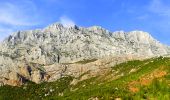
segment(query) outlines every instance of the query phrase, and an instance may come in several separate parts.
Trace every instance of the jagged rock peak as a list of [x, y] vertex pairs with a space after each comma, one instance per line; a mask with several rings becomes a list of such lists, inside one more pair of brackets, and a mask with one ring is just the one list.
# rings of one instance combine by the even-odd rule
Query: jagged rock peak
[[87, 29], [94, 30], [102, 30], [100, 29], [105, 30], [105, 29], [100, 26], [92, 26]]
[[153, 37], [147, 32], [142, 31], [138, 30], [136, 30], [134, 31], [127, 32], [121, 31], [116, 31], [112, 33], [113, 38], [114, 37], [125, 38], [130, 37], [128, 38], [132, 37], [130, 38], [136, 38], [138, 40], [142, 39], [142, 40], [146, 39], [150, 39], [153, 40]]
[[48, 28], [48, 30], [51, 29], [61, 30], [62, 29], [75, 29], [79, 30], [77, 29], [83, 30], [96, 31], [103, 31], [106, 32], [104, 31], [109, 32], [109, 31], [104, 28], [103, 28], [100, 26], [92, 26], [87, 28], [78, 26], [77, 25], [73, 25], [67, 26], [62, 24], [58, 22], [53, 24], [52, 24], [46, 27], [45, 29], [47, 30]]
[[126, 34], [137, 36], [140, 37], [144, 37], [151, 38], [152, 36], [147, 32], [136, 30], [135, 31], [131, 31]]
[[64, 27], [63, 24], [56, 22], [58, 23], [54, 23], [46, 27], [57, 27], [55, 28], [59, 27], [57, 28], [63, 28]]
[[[162, 44], [152, 37], [149, 33], [141, 31], [137, 31], [125, 32], [123, 31], [111, 32], [99, 26], [95, 26], [87, 28], [79, 27], [75, 25], [70, 27], [66, 27], [59, 23], [55, 23], [45, 28], [40, 30], [20, 31], [16, 32], [4, 41], [0, 46], [0, 77], [5, 77], [5, 79], [1, 80], [0, 79], [0, 83], [9, 84], [6, 79], [18, 82], [23, 76], [27, 80], [33, 81], [37, 83], [42, 82], [44, 79], [46, 68], [44, 71], [45, 65], [53, 71], [54, 69], [50, 65], [54, 66], [59, 71], [54, 75], [56, 79], [60, 78], [63, 73], [67, 75], [71, 75], [75, 76], [74, 73], [80, 73], [76, 67], [75, 67], [74, 71], [72, 68], [68, 67], [59, 66], [61, 64], [67, 64], [89, 60], [94, 59], [100, 59], [104, 57], [116, 57], [123, 56], [144, 58], [156, 56], [165, 55], [170, 54], [170, 49], [166, 46]], [[99, 70], [99, 67], [95, 68], [90, 66], [85, 72], [91, 68], [95, 70]], [[6, 73], [11, 71], [15, 74], [11, 74], [17, 77], [9, 77], [10, 73]], [[57, 64], [59, 67], [56, 67]]]
[[121, 31], [117, 31], [113, 32], [113, 36], [115, 33], [116, 35], [119, 34], [129, 35], [129, 34], [134, 35], [138, 36], [136, 35], [142, 36], [140, 35], [146, 36], [150, 36], [151, 38], [151, 35], [147, 32], [142, 31], [140, 30], [136, 30], [128, 32], [126, 32], [122, 30]]
[[100, 30], [110, 32], [110, 31], [100, 26], [93, 26], [86, 28], [91, 31], [96, 31]]
[[67, 29], [78, 29], [80, 28], [76, 25], [64, 25], [58, 22], [53, 24], [52, 24], [46, 27], [45, 29], [60, 29], [60, 30], [64, 28]]

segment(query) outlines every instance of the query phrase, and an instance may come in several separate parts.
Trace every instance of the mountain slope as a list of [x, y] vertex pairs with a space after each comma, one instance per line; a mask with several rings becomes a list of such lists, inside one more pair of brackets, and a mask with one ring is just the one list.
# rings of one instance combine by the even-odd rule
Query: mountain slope
[[[3, 42], [1, 43], [0, 48], [0, 83], [3, 84], [16, 85], [20, 85], [29, 80], [34, 82], [39, 83], [43, 81], [54, 81], [64, 76], [69, 75], [76, 77], [80, 76], [80, 75], [89, 71], [98, 73], [101, 69], [100, 59], [106, 58], [107, 60], [101, 61], [102, 62], [106, 61], [111, 64], [113, 61], [114, 64], [119, 63], [122, 61], [126, 61], [130, 59], [141, 59], [148, 58], [156, 56], [167, 55], [169, 51], [168, 47], [162, 44], [156, 40], [148, 33], [140, 31], [124, 32], [115, 32], [113, 33], [98, 26], [94, 26], [89, 28], [85, 28], [76, 26], [69, 27], [65, 27], [62, 25], [57, 23], [40, 30], [21, 31], [17, 32], [10, 36]], [[85, 62], [89, 60], [94, 60], [98, 60], [92, 64], [90, 68], [88, 64], [84, 65], [87, 67], [82, 67], [82, 64], [77, 64], [77, 62]], [[110, 68], [109, 64], [104, 63], [104, 68], [108, 69]], [[107, 59], [108, 57], [111, 59]], [[121, 57], [121, 59], [118, 58]]]
[[[126, 55], [130, 55], [147, 56], [145, 57], [151, 56], [162, 55], [167, 54], [167, 47], [151, 37], [148, 33], [140, 31], [134, 31], [126, 33], [127, 32], [116, 32], [112, 33], [100, 27], [96, 26], [88, 28], [80, 28], [76, 26], [74, 27], [65, 27], [60, 24], [54, 24], [41, 30], [26, 31], [14, 33], [14, 34], [4, 41], [1, 47], [1, 53], [6, 52], [10, 55], [14, 55], [11, 53], [17, 53], [20, 57], [24, 56], [27, 61], [32, 62], [43, 64], [52, 64], [56, 62], [67, 63], [73, 62], [85, 59], [93, 58], [97, 58], [109, 55], [109, 56]], [[57, 59], [58, 57], [59, 55], [59, 59]], [[56, 60], [61, 60], [59, 61]]]
[[68, 100], [102, 100], [127, 99], [135, 100], [144, 99], [148, 99], [169, 100], [170, 96], [170, 58], [158, 57], [160, 58], [155, 58], [139, 61], [141, 60], [138, 60], [130, 61], [113, 66], [111, 70], [104, 74], [82, 81], [75, 85], [71, 84], [71, 82], [73, 78], [69, 77], [65, 77], [55, 82], [49, 83], [45, 83], [37, 85], [37, 84], [30, 83], [21, 87], [9, 87], [11, 86], [0, 87], [0, 96], [2, 99], [10, 99], [10, 98], [19, 100], [22, 99], [27, 99], [29, 98], [37, 100], [38, 99], [45, 99]]

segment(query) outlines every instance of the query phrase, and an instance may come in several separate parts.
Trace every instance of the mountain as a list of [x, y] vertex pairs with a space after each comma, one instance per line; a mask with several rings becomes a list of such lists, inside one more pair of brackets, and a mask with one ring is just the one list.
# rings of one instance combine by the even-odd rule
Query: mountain
[[[61, 24], [55, 23], [43, 29], [24, 31], [20, 31], [15, 33], [11, 35], [0, 44], [0, 84], [2, 85], [6, 84], [15, 86], [20, 85], [28, 81], [32, 81], [38, 83], [45, 81], [55, 81], [65, 76], [69, 76], [78, 77], [88, 72], [89, 74], [85, 76], [83, 80], [88, 78], [105, 72], [105, 70], [109, 70], [113, 65], [126, 61], [134, 59], [142, 59], [160, 56], [168, 55], [170, 52], [170, 48], [167, 46], [162, 44], [151, 36], [149, 33], [140, 31], [122, 32], [124, 31], [111, 32], [101, 27], [97, 26], [86, 28], [76, 26], [65, 27]], [[77, 83], [78, 79], [76, 81], [72, 83]]]

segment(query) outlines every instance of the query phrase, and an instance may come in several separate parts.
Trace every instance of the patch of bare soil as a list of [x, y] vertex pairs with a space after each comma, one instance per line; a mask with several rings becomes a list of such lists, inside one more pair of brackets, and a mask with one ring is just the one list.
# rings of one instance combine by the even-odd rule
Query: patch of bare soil
[[140, 80], [130, 82], [129, 84], [128, 82], [128, 87], [129, 91], [133, 92], [134, 93], [138, 92], [139, 90], [138, 86], [146, 86], [151, 84], [154, 79], [158, 79], [163, 77], [167, 75], [167, 72], [163, 70], [163, 67], [160, 68], [155, 70], [151, 73], [143, 76], [139, 79]]

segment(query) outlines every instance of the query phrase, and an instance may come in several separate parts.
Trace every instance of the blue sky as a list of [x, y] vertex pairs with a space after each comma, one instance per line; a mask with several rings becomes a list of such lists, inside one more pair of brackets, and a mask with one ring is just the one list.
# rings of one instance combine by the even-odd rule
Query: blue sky
[[52, 23], [59, 22], [66, 24], [75, 24], [79, 26], [89, 27], [95, 25], [101, 26], [111, 31], [116, 31], [123, 30], [125, 31], [140, 30], [148, 32], [154, 37], [165, 44], [170, 45], [170, 38], [169, 40], [170, 34], [170, 0], [0, 0], [0, 40], [2, 40], [6, 37], [12, 32], [19, 30], [26, 30], [40, 28], [47, 26]]

